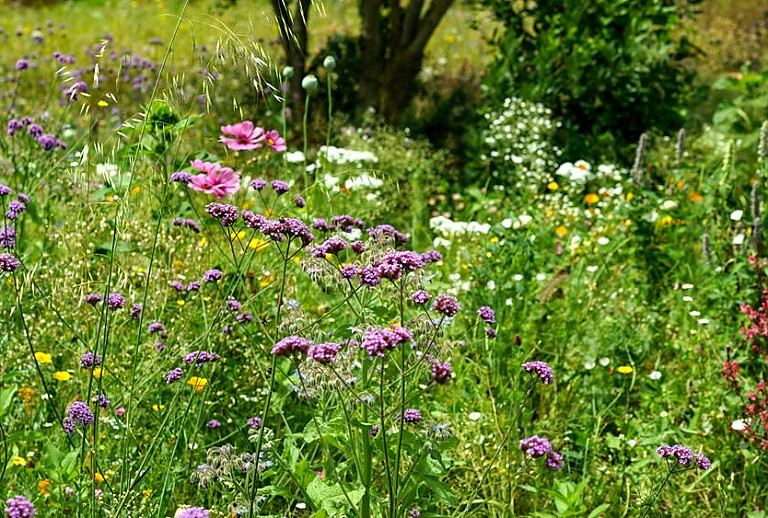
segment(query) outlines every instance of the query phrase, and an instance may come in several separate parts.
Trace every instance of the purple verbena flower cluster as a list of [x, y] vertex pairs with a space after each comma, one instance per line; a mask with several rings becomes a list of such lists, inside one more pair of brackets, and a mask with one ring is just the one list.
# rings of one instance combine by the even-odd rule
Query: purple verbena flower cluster
[[205, 211], [215, 218], [221, 223], [222, 227], [227, 227], [232, 225], [238, 221], [239, 217], [238, 208], [232, 205], [224, 204], [216, 202], [212, 202], [205, 206]]
[[97, 353], [90, 352], [86, 352], [81, 356], [80, 363], [81, 368], [90, 368], [101, 365], [101, 359]]
[[222, 275], [221, 270], [215, 269], [209, 269], [204, 273], [202, 278], [204, 282], [215, 282], [221, 279]]
[[553, 371], [547, 363], [539, 361], [525, 362], [522, 366], [525, 371], [536, 375], [543, 384], [550, 384], [554, 382], [554, 376]]
[[198, 367], [202, 367], [205, 363], [218, 361], [221, 357], [217, 354], [202, 350], [198, 350], [200, 351], [195, 351], [188, 354], [183, 358], [183, 363], [190, 365], [194, 364]]
[[462, 308], [456, 298], [452, 296], [442, 294], [444, 295], [438, 295], [434, 300], [431, 307], [432, 311], [442, 314], [450, 318], [454, 317]]
[[170, 384], [180, 380], [184, 373], [182, 369], [177, 367], [169, 371], [166, 375], [165, 380], [167, 384]]
[[107, 305], [110, 310], [115, 310], [125, 308], [126, 300], [124, 296], [118, 293], [110, 293], [107, 298]]
[[549, 468], [557, 470], [563, 467], [564, 461], [561, 455], [553, 450], [551, 443], [545, 438], [535, 435], [521, 440], [519, 444], [522, 451], [534, 458], [538, 458], [547, 455], [546, 463]]
[[394, 239], [396, 245], [400, 245], [404, 244], [409, 240], [409, 236], [397, 230], [392, 225], [384, 224], [367, 229], [368, 235], [375, 239], [380, 239], [385, 236], [389, 236]]
[[208, 510], [198, 507], [192, 507], [185, 509], [176, 515], [175, 518], [210, 518], [210, 514]]
[[405, 411], [401, 414], [396, 414], [396, 422], [400, 422], [401, 418], [405, 424], [419, 425], [422, 419], [422, 416], [419, 410], [414, 408], [405, 409]]
[[711, 462], [707, 457], [702, 454], [694, 454], [690, 448], [678, 444], [671, 446], [667, 444], [663, 444], [656, 449], [656, 453], [663, 458], [674, 458], [678, 464], [685, 465], [690, 465], [694, 464], [700, 469], [711, 469]]
[[306, 354], [312, 344], [308, 339], [294, 335], [292, 335], [284, 338], [275, 344], [271, 352], [273, 355], [280, 356], [287, 356], [294, 353], [300, 352]]
[[451, 379], [452, 373], [452, 368], [450, 362], [442, 362], [435, 361], [432, 363], [431, 370], [432, 378], [436, 383], [441, 384], [447, 383]]
[[37, 516], [37, 512], [33, 504], [23, 495], [18, 495], [11, 498], [6, 501], [6, 505], [5, 512], [8, 518], [30, 518]]
[[11, 254], [5, 253], [0, 253], [0, 271], [10, 272], [11, 273], [16, 271], [21, 264], [19, 260]]
[[393, 349], [398, 345], [402, 343], [406, 343], [413, 339], [413, 334], [408, 330], [400, 326], [396, 326], [390, 329], [371, 329], [366, 332], [360, 346], [366, 351], [371, 359], [378, 357], [383, 359], [385, 352]]
[[67, 415], [63, 420], [63, 426], [65, 433], [70, 434], [74, 432], [76, 425], [79, 425], [84, 428], [90, 426], [94, 421], [94, 417], [88, 404], [78, 400], [76, 400], [67, 408]]
[[332, 343], [321, 343], [311, 346], [307, 351], [307, 357], [321, 364], [326, 365], [332, 363], [341, 348], [340, 344]]
[[477, 310], [477, 314], [485, 323], [489, 324], [493, 324], [496, 322], [495, 313], [493, 309], [489, 306], [482, 306]]
[[181, 218], [175, 218], [172, 223], [172, 226], [189, 228], [191, 230], [196, 233], [200, 233], [201, 229], [200, 225], [193, 219]]

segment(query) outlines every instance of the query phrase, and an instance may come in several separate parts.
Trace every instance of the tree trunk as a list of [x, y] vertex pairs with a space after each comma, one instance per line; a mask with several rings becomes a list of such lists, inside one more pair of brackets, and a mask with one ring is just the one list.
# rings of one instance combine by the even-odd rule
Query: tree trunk
[[384, 48], [382, 42], [381, 0], [361, 0], [362, 27], [360, 38], [360, 44], [362, 56], [361, 65], [359, 72], [359, 86], [357, 98], [357, 115], [359, 116], [370, 107], [378, 107], [379, 93], [381, 86], [381, 80], [384, 68]]
[[[432, 0], [422, 17], [425, 0], [412, 0], [405, 6], [401, 6], [401, 0], [390, 0], [388, 20], [384, 21], [382, 15], [383, 0], [361, 0], [361, 12], [363, 19], [360, 41], [362, 61], [359, 73], [358, 114], [372, 106], [389, 122], [396, 122], [403, 114], [413, 96], [416, 82], [423, 61], [426, 45], [454, 0]], [[386, 32], [387, 40], [382, 39]]]

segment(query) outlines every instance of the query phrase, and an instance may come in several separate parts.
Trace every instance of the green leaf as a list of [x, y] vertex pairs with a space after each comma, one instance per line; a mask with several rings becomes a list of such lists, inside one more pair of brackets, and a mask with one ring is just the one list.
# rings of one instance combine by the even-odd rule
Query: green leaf
[[14, 385], [8, 387], [0, 392], [0, 416], [5, 415], [9, 408], [13, 397], [18, 389], [18, 386]]
[[608, 509], [610, 508], [610, 504], [606, 503], [602, 504], [596, 508], [589, 514], [587, 518], [597, 518], [602, 514]]
[[66, 478], [71, 478], [75, 474], [75, 470], [77, 466], [77, 461], [79, 454], [79, 450], [73, 450], [66, 454], [62, 460], [60, 464], [60, 468], [62, 475]]
[[433, 491], [438, 500], [450, 506], [456, 506], [456, 499], [450, 487], [446, 484], [434, 477], [426, 476], [424, 479]]
[[363, 497], [365, 490], [361, 488], [354, 490], [347, 490], [346, 495], [339, 484], [329, 485], [325, 483], [321, 478], [317, 477], [307, 486], [307, 494], [313, 502], [316, 508], [321, 508], [326, 512], [329, 517], [341, 517], [349, 514], [350, 510], [350, 502], [356, 506]]

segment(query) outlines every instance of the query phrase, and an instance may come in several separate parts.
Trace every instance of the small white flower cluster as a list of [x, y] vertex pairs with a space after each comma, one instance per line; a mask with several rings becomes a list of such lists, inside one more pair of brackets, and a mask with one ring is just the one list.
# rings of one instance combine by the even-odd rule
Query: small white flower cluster
[[357, 163], [359, 167], [361, 162], [378, 162], [378, 157], [371, 152], [340, 148], [333, 146], [321, 146], [317, 156], [326, 157], [329, 162], [339, 164]]
[[549, 176], [551, 171], [556, 165], [556, 160], [560, 153], [559, 149], [551, 144], [550, 139], [552, 132], [561, 124], [552, 119], [552, 111], [540, 104], [513, 97], [505, 99], [501, 110], [487, 113], [483, 116], [488, 124], [482, 134], [484, 151], [480, 158], [489, 165], [493, 174], [497, 176], [505, 175], [504, 182], [520, 188], [538, 189]]
[[436, 233], [451, 237], [475, 234], [487, 234], [490, 229], [490, 224], [477, 222], [473, 221], [467, 222], [454, 221], [443, 216], [437, 216], [430, 219], [429, 224], [430, 228]]
[[627, 176], [627, 172], [612, 164], [599, 164], [596, 171], [592, 168], [591, 164], [583, 160], [578, 160], [573, 163], [569, 162], [565, 162], [558, 167], [556, 174], [571, 185], [578, 187], [582, 187], [588, 182], [593, 180], [621, 182]]

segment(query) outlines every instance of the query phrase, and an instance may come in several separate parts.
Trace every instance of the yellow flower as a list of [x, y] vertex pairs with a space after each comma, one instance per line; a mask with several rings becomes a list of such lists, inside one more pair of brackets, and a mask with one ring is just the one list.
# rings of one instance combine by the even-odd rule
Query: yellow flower
[[631, 201], [632, 200], [634, 196], [631, 192], [626, 195], [626, 199], [627, 201]]
[[142, 493], [145, 499], [149, 499], [151, 496], [153, 492], [154, 491], [150, 489], [146, 489], [142, 491]]
[[208, 379], [194, 376], [189, 378], [187, 382], [196, 392], [200, 392], [205, 389], [208, 383]]
[[558, 190], [559, 186], [555, 181], [548, 183], [547, 188], [552, 191], [554, 191]]
[[262, 251], [267, 248], [268, 244], [269, 244], [268, 241], [263, 240], [256, 238], [254, 238], [249, 242], [248, 247], [253, 250], [258, 251]]
[[140, 193], [141, 192], [141, 188], [137, 186], [136, 186], [132, 188], [131, 193], [135, 195]]
[[490, 239], [490, 243], [495, 243], [499, 242], [499, 238], [496, 236], [495, 236]]
[[108, 104], [107, 102], [103, 100], [99, 100], [97, 103], [97, 105], [101, 107], [105, 107], [109, 105]]
[[68, 381], [72, 378], [71, 377], [70, 373], [66, 371], [56, 371], [58, 372], [54, 372], [53, 377], [55, 380], [64, 382]]
[[52, 485], [51, 481], [47, 479], [43, 479], [38, 482], [38, 488], [42, 494], [46, 496], [50, 495], [50, 492], [46, 490]]
[[94, 476], [94, 481], [97, 483], [101, 483], [105, 481], [107, 477], [105, 476], [107, 475], [97, 472]]
[[51, 354], [40, 352], [36, 352], [35, 354], [35, 358], [37, 362], [45, 364], [50, 363], [52, 363], [52, 358]]
[[16, 456], [12, 458], [12, 464], [18, 466], [24, 466], [28, 463], [27, 462], [24, 458], [17, 456]]
[[633, 370], [634, 369], [630, 366], [624, 365], [623, 366], [619, 366], [617, 369], [619, 373], [624, 374], [630, 374]]
[[564, 226], [559, 226], [555, 229], [555, 233], [559, 236], [562, 237], [566, 235], [567, 233], [567, 228]]
[[157, 412], [165, 408], [165, 405], [160, 405], [156, 404], [152, 406], [152, 409]]
[[594, 204], [598, 203], [600, 199], [598, 195], [594, 193], [589, 193], [584, 197], [584, 201], [588, 204]]
[[93, 375], [95, 379], [100, 379], [102, 375], [102, 369], [101, 367], [97, 367], [93, 369]]
[[237, 233], [233, 232], [235, 231], [230, 231], [230, 239], [235, 239], [236, 237], [238, 241], [242, 241], [246, 234], [247, 233], [243, 230], [242, 230]]
[[673, 219], [670, 215], [666, 215], [659, 219], [657, 225], [660, 227], [666, 227], [672, 224], [673, 223]]
[[178, 299], [177, 301], [177, 305], [182, 306], [186, 305], [185, 304], [185, 301], [182, 299]]

